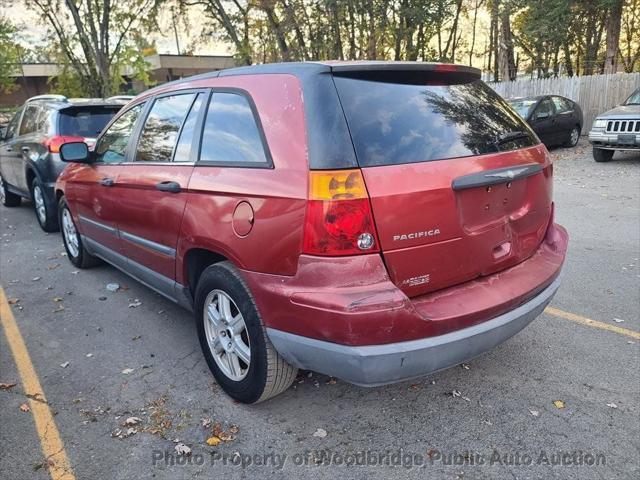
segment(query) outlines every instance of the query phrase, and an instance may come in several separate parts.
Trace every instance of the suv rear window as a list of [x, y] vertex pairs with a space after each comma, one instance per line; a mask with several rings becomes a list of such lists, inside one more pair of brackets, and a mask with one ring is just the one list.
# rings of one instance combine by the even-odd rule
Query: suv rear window
[[[469, 83], [447, 85], [390, 83], [335, 76], [335, 82], [355, 147], [358, 162], [361, 167], [412, 163], [477, 155], [521, 148], [537, 144], [537, 139], [525, 122], [517, 115], [501, 97], [480, 80]], [[523, 131], [522, 135], [506, 135]], [[512, 138], [506, 141], [497, 141], [506, 138]]]
[[113, 106], [94, 106], [88, 107], [70, 107], [60, 111], [59, 122], [59, 135], [77, 136], [95, 138], [109, 122], [115, 114], [119, 111], [121, 107]]

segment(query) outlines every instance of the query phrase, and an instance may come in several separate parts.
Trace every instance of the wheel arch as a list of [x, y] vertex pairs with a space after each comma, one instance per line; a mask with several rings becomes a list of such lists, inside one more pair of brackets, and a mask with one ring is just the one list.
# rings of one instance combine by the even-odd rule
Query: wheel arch
[[185, 286], [191, 294], [193, 299], [195, 296], [195, 291], [200, 277], [203, 271], [211, 265], [225, 261], [231, 260], [222, 254], [207, 248], [194, 247], [185, 252], [183, 259], [183, 277], [186, 284]]

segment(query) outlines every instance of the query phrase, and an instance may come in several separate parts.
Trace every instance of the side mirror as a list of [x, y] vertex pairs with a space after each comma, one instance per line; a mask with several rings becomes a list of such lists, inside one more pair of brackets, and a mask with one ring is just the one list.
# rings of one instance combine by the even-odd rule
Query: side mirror
[[535, 116], [535, 120], [539, 120], [547, 118], [548, 118], [552, 115], [548, 112], [538, 112]]
[[60, 154], [61, 160], [65, 162], [86, 163], [90, 163], [89, 149], [86, 143], [80, 142], [72, 142], [61, 145], [60, 150]]

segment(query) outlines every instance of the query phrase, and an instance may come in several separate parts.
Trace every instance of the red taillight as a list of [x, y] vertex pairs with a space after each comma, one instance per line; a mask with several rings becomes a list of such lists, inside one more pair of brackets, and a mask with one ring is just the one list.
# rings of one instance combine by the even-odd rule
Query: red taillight
[[307, 205], [303, 251], [308, 254], [334, 256], [378, 252], [377, 241], [369, 199], [360, 170], [316, 171], [310, 173], [309, 199]]
[[84, 142], [86, 138], [75, 136], [53, 136], [47, 138], [43, 143], [44, 147], [45, 145], [51, 153], [60, 153], [60, 148], [64, 143], [77, 142]]

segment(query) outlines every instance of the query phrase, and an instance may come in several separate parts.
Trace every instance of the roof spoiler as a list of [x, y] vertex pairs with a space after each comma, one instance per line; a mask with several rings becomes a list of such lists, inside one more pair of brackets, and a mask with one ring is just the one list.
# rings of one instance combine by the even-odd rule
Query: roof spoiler
[[330, 65], [332, 73], [336, 76], [341, 76], [360, 79], [385, 82], [414, 84], [447, 83], [455, 84], [460, 83], [469, 83], [481, 79], [481, 71], [477, 68], [461, 65], [442, 63], [412, 62], [359, 62], [357, 63], [338, 63]]
[[51, 101], [68, 102], [68, 101], [67, 97], [63, 95], [51, 94], [43, 94], [45, 95], [40, 95], [32, 97], [31, 97], [24, 103], [29, 103], [35, 101]]
[[128, 102], [134, 98], [134, 96], [132, 95], [115, 95], [117, 96], [112, 96], [105, 99], [105, 101], [124, 102]]

